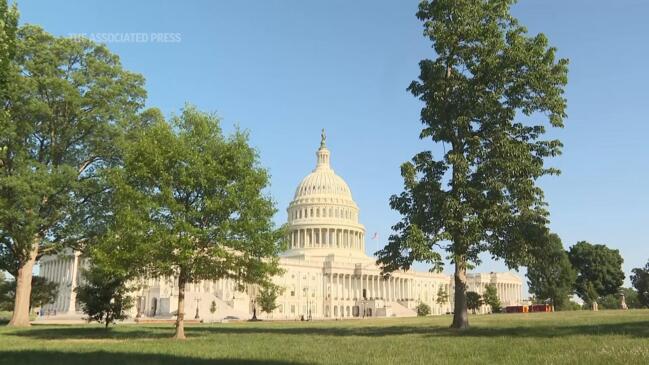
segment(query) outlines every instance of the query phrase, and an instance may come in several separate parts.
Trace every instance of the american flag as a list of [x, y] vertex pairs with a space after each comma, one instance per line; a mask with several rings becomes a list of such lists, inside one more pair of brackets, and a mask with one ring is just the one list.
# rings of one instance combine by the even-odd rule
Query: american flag
[[375, 240], [379, 239], [379, 235], [378, 232], [374, 232], [373, 237], [372, 235], [371, 240]]

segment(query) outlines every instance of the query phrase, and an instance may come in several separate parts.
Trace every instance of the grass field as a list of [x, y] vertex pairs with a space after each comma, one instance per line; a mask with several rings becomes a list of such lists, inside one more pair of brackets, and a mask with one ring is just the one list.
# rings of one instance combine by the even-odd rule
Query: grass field
[[35, 325], [27, 329], [0, 328], [0, 364], [204, 364], [418, 364], [649, 364], [649, 310], [576, 312], [471, 316], [471, 329], [461, 332], [447, 329], [451, 317], [440, 317], [309, 322], [252, 322], [187, 326], [188, 341], [180, 342], [169, 339], [173, 331], [173, 326], [121, 324], [107, 331], [97, 325], [71, 326]]

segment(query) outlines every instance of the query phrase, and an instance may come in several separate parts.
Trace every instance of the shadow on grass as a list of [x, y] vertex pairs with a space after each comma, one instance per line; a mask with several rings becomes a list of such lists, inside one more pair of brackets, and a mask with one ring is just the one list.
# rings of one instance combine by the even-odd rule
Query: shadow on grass
[[95, 339], [116, 340], [139, 339], [158, 339], [171, 338], [174, 332], [173, 327], [149, 327], [121, 326], [117, 328], [90, 327], [72, 326], [61, 325], [52, 327], [44, 325], [35, 325], [31, 327], [23, 329], [18, 329], [13, 332], [4, 333], [10, 335], [47, 340], [58, 340]]
[[47, 364], [51, 365], [62, 364], [86, 364], [101, 365], [105, 364], [109, 365], [150, 364], [173, 365], [204, 365], [213, 364], [242, 365], [246, 364], [255, 365], [267, 364], [290, 365], [307, 364], [301, 363], [281, 361], [266, 361], [250, 359], [231, 359], [227, 358], [205, 359], [187, 357], [172, 355], [152, 354], [130, 353], [125, 353], [101, 351], [89, 352], [71, 352], [36, 350], [26, 350], [24, 351], [0, 351], [0, 364]]
[[[288, 326], [284, 327], [275, 325], [236, 326], [205, 325], [187, 326], [185, 331], [189, 338], [198, 338], [214, 335], [250, 335], [254, 334], [314, 336], [351, 336], [373, 337], [407, 335], [421, 335], [435, 337], [506, 337], [529, 338], [547, 338], [566, 337], [578, 335], [599, 335], [603, 336], [616, 335], [649, 338], [649, 320], [595, 324], [573, 325], [537, 324], [526, 326], [491, 327], [486, 323], [463, 331], [453, 330], [445, 327], [420, 325], [414, 326], [405, 325], [397, 326], [354, 326], [344, 327], [344, 325], [334, 327], [324, 326]], [[159, 339], [170, 338], [173, 334], [173, 326], [125, 326], [107, 330], [97, 327], [76, 327], [71, 326], [47, 327], [34, 326], [30, 328], [4, 333], [8, 335], [48, 340], [55, 339]]]

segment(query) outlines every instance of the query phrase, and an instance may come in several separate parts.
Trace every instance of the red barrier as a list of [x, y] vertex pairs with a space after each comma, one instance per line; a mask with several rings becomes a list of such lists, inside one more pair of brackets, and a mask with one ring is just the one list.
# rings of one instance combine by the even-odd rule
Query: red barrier
[[537, 304], [529, 306], [525, 305], [519, 306], [509, 306], [505, 307], [505, 313], [517, 313], [540, 312], [552, 312], [552, 307], [547, 304]]

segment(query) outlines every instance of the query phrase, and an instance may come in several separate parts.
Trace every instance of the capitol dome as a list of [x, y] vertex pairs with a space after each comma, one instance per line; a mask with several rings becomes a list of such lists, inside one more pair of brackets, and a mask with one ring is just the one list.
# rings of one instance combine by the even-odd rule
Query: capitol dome
[[326, 137], [323, 129], [321, 144], [316, 153], [316, 168], [301, 181], [295, 191], [294, 198], [287, 209], [288, 215], [288, 232], [289, 250], [285, 253], [290, 256], [300, 255], [321, 256], [336, 255], [365, 257], [365, 250], [364, 243], [365, 229], [358, 221], [359, 209], [352, 197], [351, 190], [345, 181], [333, 171], [330, 165], [330, 152], [326, 147]]

